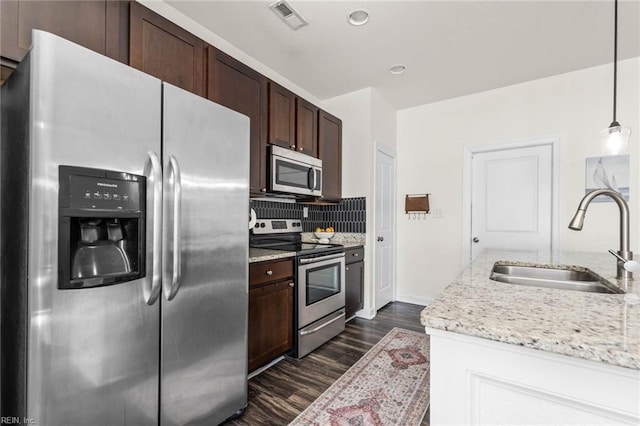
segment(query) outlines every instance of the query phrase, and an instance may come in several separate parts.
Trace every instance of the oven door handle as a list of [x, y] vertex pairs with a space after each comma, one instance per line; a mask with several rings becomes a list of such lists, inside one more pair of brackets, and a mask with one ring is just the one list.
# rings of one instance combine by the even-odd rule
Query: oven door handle
[[340, 253], [338, 254], [328, 255], [326, 256], [318, 257], [307, 259], [300, 259], [299, 262], [301, 264], [308, 264], [320, 262], [325, 260], [329, 260], [334, 259], [345, 257], [345, 253]]
[[321, 325], [310, 330], [301, 331], [299, 336], [303, 336], [315, 333], [319, 331], [323, 328], [331, 324], [340, 319], [345, 317], [345, 313], [343, 312], [338, 316], [327, 322]]

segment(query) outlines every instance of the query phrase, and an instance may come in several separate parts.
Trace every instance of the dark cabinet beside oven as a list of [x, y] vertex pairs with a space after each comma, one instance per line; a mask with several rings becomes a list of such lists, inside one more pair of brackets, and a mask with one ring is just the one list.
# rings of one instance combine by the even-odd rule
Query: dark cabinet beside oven
[[294, 257], [289, 259], [254, 263], [249, 264], [249, 310], [248, 333], [248, 370], [252, 371], [291, 350], [293, 343], [294, 263]]
[[346, 248], [345, 271], [345, 303], [346, 319], [351, 318], [355, 313], [363, 308], [364, 282], [364, 247]]

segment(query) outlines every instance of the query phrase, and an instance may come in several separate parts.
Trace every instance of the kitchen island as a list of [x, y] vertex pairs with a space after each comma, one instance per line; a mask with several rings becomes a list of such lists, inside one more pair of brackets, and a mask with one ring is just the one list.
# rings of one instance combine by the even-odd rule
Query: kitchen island
[[604, 294], [506, 284], [489, 279], [494, 263], [499, 261], [511, 264], [562, 267], [588, 268], [611, 286], [617, 286], [629, 294], [640, 295], [640, 277], [627, 285], [615, 278], [616, 260], [607, 253], [569, 253], [535, 254], [524, 252], [489, 251], [482, 254], [447, 287], [433, 303], [422, 311], [421, 320], [431, 338], [431, 420], [433, 424], [542, 423], [587, 423], [640, 424], [640, 304], [634, 304], [633, 296], [622, 294]]

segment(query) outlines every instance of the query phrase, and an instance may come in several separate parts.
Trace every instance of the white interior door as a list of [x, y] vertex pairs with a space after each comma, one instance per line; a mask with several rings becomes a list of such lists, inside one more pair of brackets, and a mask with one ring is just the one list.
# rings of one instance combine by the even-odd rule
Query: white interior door
[[375, 222], [376, 239], [375, 246], [375, 306], [377, 310], [394, 300], [395, 265], [394, 261], [395, 229], [395, 210], [394, 206], [395, 194], [395, 158], [378, 148], [376, 158]]
[[541, 145], [537, 146], [478, 153], [474, 154], [472, 160], [472, 208], [471, 231], [471, 254], [472, 260], [484, 249], [488, 248], [545, 251], [551, 249], [552, 233], [552, 145]]

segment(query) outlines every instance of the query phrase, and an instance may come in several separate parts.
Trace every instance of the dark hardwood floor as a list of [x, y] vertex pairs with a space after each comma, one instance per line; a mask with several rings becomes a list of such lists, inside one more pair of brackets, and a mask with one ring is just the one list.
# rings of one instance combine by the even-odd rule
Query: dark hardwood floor
[[[424, 306], [394, 302], [379, 310], [375, 318], [371, 320], [356, 318], [347, 323], [345, 331], [310, 354], [301, 359], [286, 358], [274, 366], [249, 381], [249, 403], [245, 413], [239, 418], [226, 424], [250, 426], [267, 425], [287, 425], [387, 333], [395, 327], [424, 332], [424, 328], [419, 321], [419, 316]], [[429, 425], [429, 411], [421, 425]]]

